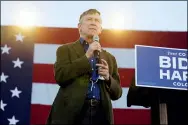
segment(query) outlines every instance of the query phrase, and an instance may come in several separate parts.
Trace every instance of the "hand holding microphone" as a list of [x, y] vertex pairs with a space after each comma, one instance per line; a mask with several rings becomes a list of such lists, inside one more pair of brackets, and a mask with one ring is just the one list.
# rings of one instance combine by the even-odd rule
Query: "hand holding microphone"
[[[100, 79], [103, 80], [107, 80], [108, 82], [109, 78], [109, 73], [108, 62], [107, 64], [106, 60], [102, 59], [99, 58], [101, 50], [101, 46], [99, 42], [99, 37], [97, 36], [93, 36], [93, 42], [90, 44], [88, 49], [86, 53], [87, 58], [90, 58], [94, 55], [95, 58], [97, 58], [97, 63], [96, 65], [98, 69], [97, 71], [100, 76], [99, 80]], [[98, 60], [101, 60], [101, 63], [99, 63], [100, 61]]]
[[93, 42], [90, 44], [88, 49], [86, 53], [86, 57], [89, 59], [90, 58], [94, 55], [94, 57], [99, 58], [99, 54], [101, 51], [101, 46], [99, 42], [99, 37], [97, 36], [93, 36]]

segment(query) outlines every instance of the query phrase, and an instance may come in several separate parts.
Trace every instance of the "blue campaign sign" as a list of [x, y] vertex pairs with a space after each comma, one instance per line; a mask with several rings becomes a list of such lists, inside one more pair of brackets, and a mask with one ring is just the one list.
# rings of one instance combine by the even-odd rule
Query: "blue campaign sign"
[[148, 87], [159, 88], [171, 89], [184, 90], [188, 90], [188, 56], [187, 49], [181, 49], [171, 48], [159, 47], [149, 46], [139, 45], [135, 45], [135, 68], [136, 86]]

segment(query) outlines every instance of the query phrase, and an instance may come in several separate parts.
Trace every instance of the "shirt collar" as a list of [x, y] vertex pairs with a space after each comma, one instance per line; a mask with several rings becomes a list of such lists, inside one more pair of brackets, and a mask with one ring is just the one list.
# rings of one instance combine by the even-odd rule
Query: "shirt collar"
[[86, 41], [85, 42], [84, 38], [80, 37], [80, 43], [83, 45]]
[[83, 46], [85, 51], [87, 51], [87, 50], [89, 46], [89, 44], [83, 39], [85, 38], [80, 37], [80, 42], [82, 46]]

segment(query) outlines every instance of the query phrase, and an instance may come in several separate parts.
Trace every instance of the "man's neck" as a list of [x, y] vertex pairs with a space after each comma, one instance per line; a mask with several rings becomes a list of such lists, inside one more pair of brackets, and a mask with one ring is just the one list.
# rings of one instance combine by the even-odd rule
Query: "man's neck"
[[84, 36], [79, 36], [82, 37], [86, 42], [87, 40], [88, 44], [91, 44], [93, 42], [93, 38], [92, 37]]

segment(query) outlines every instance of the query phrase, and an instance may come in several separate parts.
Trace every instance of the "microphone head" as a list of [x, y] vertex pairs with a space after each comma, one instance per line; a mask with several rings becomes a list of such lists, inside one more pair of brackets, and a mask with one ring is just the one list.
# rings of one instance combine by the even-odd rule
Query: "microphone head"
[[93, 41], [99, 42], [99, 36], [98, 35], [94, 35], [93, 37]]

